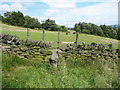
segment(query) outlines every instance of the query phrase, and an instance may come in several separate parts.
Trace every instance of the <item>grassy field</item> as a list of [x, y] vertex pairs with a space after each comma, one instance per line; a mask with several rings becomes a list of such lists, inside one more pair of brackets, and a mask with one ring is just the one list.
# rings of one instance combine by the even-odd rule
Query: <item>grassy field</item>
[[[101, 43], [104, 44], [114, 44], [112, 45], [116, 48], [118, 48], [118, 40], [113, 39], [109, 38], [102, 37], [93, 35], [83, 34], [79, 34], [79, 42], [83, 42], [88, 43], [95, 42], [99, 44]], [[17, 36], [21, 38], [19, 39], [26, 39], [27, 37], [26, 38], [27, 32], [26, 34], [27, 29], [26, 28], [11, 26], [3, 24], [2, 25], [2, 33], [5, 34], [17, 35]], [[42, 37], [42, 30], [34, 30], [30, 29], [30, 39], [33, 40], [40, 41]], [[61, 35], [60, 41], [63, 42], [75, 42], [75, 35], [72, 34], [72, 33], [68, 35], [67, 36], [65, 32], [61, 32], [61, 33], [60, 37]], [[57, 42], [58, 38], [57, 40], [57, 34], [58, 36], [57, 32], [53, 31], [55, 32], [51, 31], [46, 31], [45, 34], [45, 41], [52, 41]]]
[[[40, 62], [42, 61], [40, 60], [36, 60], [20, 59], [19, 57], [15, 56], [8, 56], [3, 54], [3, 65], [2, 70], [3, 68], [2, 80], [3, 88], [116, 88], [118, 87], [118, 83], [117, 78], [118, 72], [117, 65], [114, 64], [106, 61], [104, 61], [104, 64], [99, 62], [102, 60], [91, 61], [93, 60], [84, 61], [79, 59], [75, 59], [71, 58], [67, 59], [67, 61], [63, 61], [60, 63], [58, 68], [55, 68], [49, 67], [47, 63]], [[62, 63], [66, 63], [66, 67], [65, 64]]]
[[[119, 86], [118, 81], [118, 67], [116, 63], [110, 62], [106, 60], [82, 60], [79, 58], [74, 58], [70, 57], [66, 60], [58, 60], [60, 61], [57, 68], [50, 67], [48, 63], [40, 59], [22, 59], [16, 56], [10, 55], [2, 54], [2, 67], [0, 65], [0, 68], [2, 68], [2, 86], [4, 88], [116, 88]], [[93, 42], [107, 44], [113, 44], [116, 49], [118, 45], [118, 40], [103, 37], [91, 35], [83, 34], [79, 34], [79, 42], [84, 42], [89, 43]], [[16, 35], [22, 39], [26, 39], [26, 28], [11, 26], [3, 24], [2, 25], [2, 33], [7, 34]], [[30, 29], [31, 33], [30, 34], [30, 39], [40, 41], [42, 36], [42, 31], [40, 30], [34, 30]], [[47, 31], [45, 33], [45, 41], [52, 41], [56, 42], [57, 40], [57, 32]], [[61, 42], [74, 42], [75, 40], [75, 35], [71, 34], [65, 36], [65, 32], [61, 32]], [[0, 55], [1, 57], [1, 52]], [[1, 65], [1, 60], [0, 63]]]

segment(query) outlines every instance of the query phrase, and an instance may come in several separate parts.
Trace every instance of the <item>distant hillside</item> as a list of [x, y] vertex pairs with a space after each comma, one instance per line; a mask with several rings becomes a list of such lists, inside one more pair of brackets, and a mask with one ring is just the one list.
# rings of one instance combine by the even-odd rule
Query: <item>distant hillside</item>
[[[83, 42], [88, 43], [88, 44], [92, 42], [97, 42], [95, 43], [102, 44], [100, 43], [105, 44], [114, 44], [112, 45], [116, 48], [118, 48], [118, 40], [110, 38], [104, 37], [93, 35], [84, 34], [80, 33], [79, 36], [78, 42], [79, 40], [79, 42]], [[7, 24], [2, 24], [2, 33], [5, 34], [17, 35], [17, 36], [21, 38], [19, 39], [26, 39], [27, 37], [27, 28], [20, 27], [16, 26], [6, 25]], [[74, 35], [71, 31], [67, 36], [66, 33], [67, 32], [61, 32], [60, 35], [60, 42], [75, 42], [75, 33]], [[45, 41], [57, 42], [58, 40], [58, 36], [57, 38], [58, 32], [56, 31], [45, 31]], [[33, 40], [39, 41], [42, 40], [42, 30], [29, 29], [30, 31], [30, 39]]]
[[1, 21], [6, 24], [11, 25], [24, 27], [34, 29], [43, 29], [47, 31], [61, 31], [65, 32], [69, 30], [68, 29], [76, 31], [76, 32], [85, 33], [87, 34], [100, 36], [107, 37], [115, 39], [120, 39], [118, 36], [118, 29], [116, 28], [112, 28], [114, 27], [118, 27], [114, 25], [115, 26], [105, 25], [106, 24], [102, 25], [98, 26], [98, 25], [92, 23], [82, 22], [75, 23], [74, 27], [72, 28], [68, 28], [64, 25], [58, 25], [55, 20], [53, 20], [49, 19], [49, 18], [40, 22], [39, 21], [37, 18], [34, 18], [27, 15], [26, 17], [22, 12], [18, 11], [18, 12], [13, 11], [11, 12], [5, 12], [3, 16], [1, 14], [0, 17], [0, 21]]

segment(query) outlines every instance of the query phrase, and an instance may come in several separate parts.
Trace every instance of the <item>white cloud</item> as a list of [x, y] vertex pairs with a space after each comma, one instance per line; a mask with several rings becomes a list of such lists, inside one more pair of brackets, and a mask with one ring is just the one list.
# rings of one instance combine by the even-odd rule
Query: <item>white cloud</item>
[[77, 7], [76, 6], [75, 4], [77, 3], [73, 1], [71, 0], [72, 1], [68, 0], [39, 0], [49, 5], [51, 7], [46, 11], [46, 15], [49, 16], [54, 14], [55, 13], [59, 13], [57, 12], [61, 10], [58, 9], [65, 9], [70, 8], [68, 9], [73, 8]]
[[[51, 8], [47, 9], [47, 10], [44, 17], [37, 17], [39, 20], [43, 20], [49, 18], [56, 20], [57, 23], [60, 24], [65, 24], [66, 26], [67, 22], [69, 26], [73, 26], [74, 24], [75, 23], [80, 21], [91, 22], [97, 24], [117, 24], [118, 11], [118, 7], [117, 5], [119, 0], [2, 0], [2, 2], [9, 2], [7, 1], [12, 2], [36, 2], [40, 1], [46, 3]], [[103, 3], [96, 5], [89, 6], [81, 8], [77, 8], [76, 5], [77, 2], [103, 2]], [[2, 7], [0, 7], [0, 11], [1, 9], [2, 8], [4, 10], [13, 10], [12, 6], [6, 5], [5, 5]], [[13, 6], [17, 8], [14, 8], [15, 9], [22, 9], [20, 10], [24, 9], [19, 5], [17, 5], [17, 6]], [[19, 8], [17, 7], [18, 6], [19, 6]], [[35, 13], [37, 13], [36, 11]]]
[[2, 12], [7, 11], [21, 11], [26, 9], [22, 6], [22, 5], [18, 3], [15, 3], [11, 5], [5, 4], [1, 4], [0, 7], [0, 11], [4, 11]]
[[0, 2], [36, 2], [40, 1], [49, 2], [61, 2], [68, 1], [81, 2], [118, 2], [120, 0], [0, 0]]
[[45, 14], [46, 16], [50, 16], [53, 15], [53, 14], [58, 12], [60, 10], [54, 9], [48, 9]]
[[[72, 26], [75, 25], [71, 23], [75, 22], [74, 23], [79, 21], [90, 22], [100, 25], [101, 24], [117, 24], [118, 20], [117, 22], [118, 18], [118, 3], [117, 1], [119, 0], [109, 0], [109, 3], [108, 1], [104, 1], [103, 3], [95, 5], [85, 7], [81, 8], [74, 7], [72, 8], [57, 8], [56, 6], [56, 8], [54, 7], [58, 4], [55, 4], [51, 3], [54, 5], [51, 5], [50, 1], [45, 3], [50, 3], [48, 4], [52, 6], [51, 7], [50, 10], [49, 8], [47, 12], [51, 10], [54, 10], [52, 11], [56, 10], [56, 12], [51, 12], [53, 13], [49, 14], [49, 17], [54, 17], [56, 21], [60, 24], [66, 24], [66, 22], [70, 25], [68, 26]], [[101, 0], [97, 0], [95, 1], [99, 1]], [[75, 2], [72, 3], [75, 4]], [[70, 24], [68, 23], [71, 22]], [[46, 15], [48, 15], [47, 13]]]
[[41, 0], [41, 1], [46, 3], [52, 8], [60, 9], [63, 8], [74, 8], [75, 7], [75, 3], [77, 2], [70, 0], [72, 1], [68, 0]]

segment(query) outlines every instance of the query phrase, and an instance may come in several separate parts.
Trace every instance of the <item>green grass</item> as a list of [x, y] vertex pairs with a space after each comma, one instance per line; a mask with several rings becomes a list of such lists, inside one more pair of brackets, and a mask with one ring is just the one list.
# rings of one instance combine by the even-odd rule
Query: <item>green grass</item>
[[[117, 76], [118, 74], [117, 69], [118, 67], [112, 63], [106, 62], [107, 65], [109, 65], [110, 70], [107, 68], [105, 68], [105, 65], [101, 63], [100, 64], [100, 60], [92, 61], [84, 61], [79, 59], [75, 59], [71, 58], [67, 59], [67, 61], [63, 61], [60, 63], [59, 64], [58, 68], [55, 68], [49, 67], [47, 63], [40, 62], [42, 61], [40, 60], [35, 60], [21, 59], [16, 56], [8, 56], [3, 54], [3, 75], [2, 73], [3, 77], [2, 76], [3, 81], [2, 83], [3, 88], [114, 88], [118, 87]], [[66, 67], [63, 66], [63, 63], [66, 63]]]
[[[66, 60], [67, 61], [61, 60], [60, 60], [58, 68], [52, 68], [51, 66], [50, 68], [48, 63], [42, 62], [44, 60], [38, 59], [40, 60], [24, 59], [20, 59], [20, 58], [16, 56], [2, 54], [2, 87], [5, 88], [114, 88], [118, 87], [118, 66], [115, 64], [106, 60], [97, 60], [94, 61], [90, 60], [86, 60], [76, 59], [71, 57]], [[112, 43], [116, 49], [118, 45], [118, 40], [102, 37], [98, 36], [83, 34], [79, 34], [79, 42], [84, 42], [89, 43], [94, 42], [99, 43], [108, 44]], [[26, 28], [18, 27], [2, 24], [2, 33], [7, 34], [16, 35], [22, 39], [26, 39], [26, 32], [24, 31], [10, 31], [13, 30], [26, 30]], [[66, 36], [64, 32], [61, 32], [61, 41], [64, 42], [74, 42], [75, 40], [75, 35], [71, 34], [67, 35]], [[57, 41], [57, 32], [46, 31], [45, 35], [46, 33], [45, 41]], [[31, 35], [30, 39], [32, 40], [36, 40], [40, 41], [42, 36], [42, 31], [40, 30], [37, 32], [32, 32], [38, 30], [32, 30], [31, 28]]]
[[[84, 42], [88, 43], [88, 44], [92, 42], [97, 42], [95, 43], [102, 44], [100, 43], [105, 44], [114, 44], [112, 45], [116, 48], [118, 48], [118, 40], [113, 39], [104, 37], [97, 36], [93, 35], [83, 34], [79, 34], [79, 42]], [[5, 34], [17, 35], [17, 36], [21, 38], [19, 39], [26, 39], [27, 37], [26, 38], [27, 33], [26, 32], [27, 29], [25, 28], [13, 26], [2, 24], [2, 33]], [[30, 34], [30, 39], [33, 40], [40, 41], [42, 38], [42, 30], [36, 30], [30, 29], [31, 33]], [[57, 40], [57, 34], [58, 36], [57, 32], [53, 31], [55, 32], [51, 31], [46, 31], [45, 34], [45, 41], [52, 41], [57, 42], [58, 38]], [[60, 37], [61, 35], [60, 41], [63, 42], [75, 42], [75, 35], [72, 34], [66, 35], [65, 32], [61, 32], [61, 33]], [[15, 30], [19, 30], [20, 31], [15, 31]], [[23, 30], [24, 30], [26, 31], [22, 31]], [[33, 32], [36, 31], [38, 32]]]

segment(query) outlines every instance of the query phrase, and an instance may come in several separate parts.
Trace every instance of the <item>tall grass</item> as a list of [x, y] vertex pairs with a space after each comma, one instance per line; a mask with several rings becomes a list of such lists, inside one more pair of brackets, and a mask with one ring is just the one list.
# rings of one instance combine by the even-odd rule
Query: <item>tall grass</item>
[[97, 60], [93, 61], [91, 60], [87, 60], [85, 61], [80, 59], [76, 59], [70, 58], [65, 61], [66, 60], [59, 60], [59, 64], [57, 68], [50, 67], [48, 63], [43, 63], [42, 60], [38, 60], [20, 59], [19, 57], [15, 56], [8, 56], [3, 54], [3, 69], [2, 67], [3, 73], [3, 88], [114, 88], [118, 87], [117, 74], [118, 76], [117, 67], [118, 69], [117, 65], [109, 62], [104, 61], [104, 63], [101, 63], [101, 60]]

